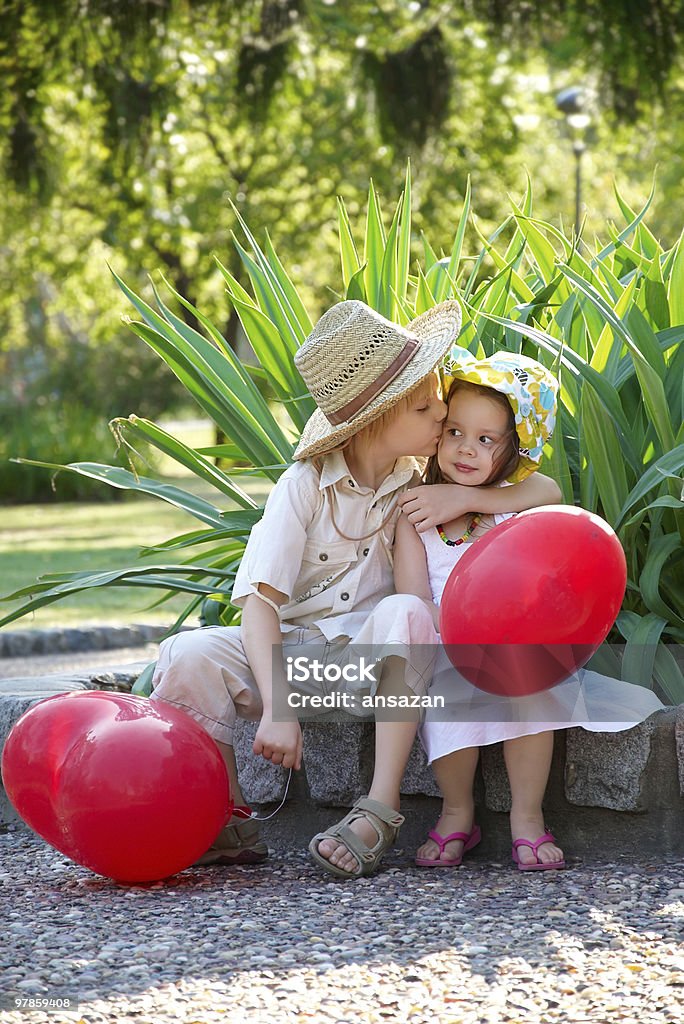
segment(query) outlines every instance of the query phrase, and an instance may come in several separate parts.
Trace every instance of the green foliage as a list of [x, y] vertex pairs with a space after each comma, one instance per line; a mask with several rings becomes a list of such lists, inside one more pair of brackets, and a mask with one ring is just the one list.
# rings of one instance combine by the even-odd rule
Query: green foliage
[[[32, 406], [26, 402], [24, 416], [0, 414], [0, 435], [3, 449], [9, 453], [20, 453], [27, 459], [47, 458], [59, 465], [81, 458], [118, 461], [116, 444], [102, 414], [70, 403], [55, 405], [45, 403]], [[56, 484], [52, 477], [37, 468], [21, 467], [7, 459], [1, 459], [0, 464], [0, 493], [13, 502], [21, 503], [54, 500]], [[59, 495], [61, 501], [76, 500], [100, 501], [111, 500], [111, 496], [103, 494], [102, 488], [80, 476], [68, 474], [60, 478]]]
[[[471, 175], [480, 228], [488, 236], [508, 211], [505, 195], [519, 188], [525, 166], [534, 170], [536, 214], [546, 220], [572, 208], [571, 149], [553, 98], [561, 87], [581, 83], [597, 94], [584, 168], [587, 230], [603, 230], [615, 166], [619, 166], [627, 200], [644, 193], [645, 167], [660, 163], [660, 190], [648, 216], [655, 237], [668, 237], [672, 223], [684, 223], [684, 194], [680, 185], [684, 106], [677, 38], [681, 3], [580, 3], [575, 0], [444, 3], [379, 3], [375, 0], [64, 0], [6, 0], [0, 25], [0, 178], [5, 202], [0, 205], [0, 380], [31, 383], [10, 414], [13, 420], [41, 401], [70, 401], [111, 415], [133, 412], [152, 418], [178, 404], [183, 389], [154, 370], [156, 356], [113, 327], [122, 302], [114, 281], [103, 278], [102, 265], [109, 259], [136, 294], [144, 293], [147, 272], [161, 267], [177, 289], [233, 342], [238, 313], [226, 318], [219, 267], [207, 272], [212, 252], [220, 252], [228, 272], [244, 287], [250, 278], [240, 253], [226, 245], [232, 231], [240, 231], [235, 208], [259, 236], [267, 225], [282, 262], [291, 269], [308, 309], [316, 313], [328, 299], [337, 243], [331, 198], [343, 190], [352, 220], [359, 218], [369, 175], [380, 197], [394, 196], [408, 153], [421, 169], [416, 228], [428, 231], [435, 247], [450, 245], [466, 176]], [[480, 247], [469, 220], [462, 252]], [[9, 449], [0, 440], [0, 458], [30, 453], [26, 447]], [[195, 330], [197, 317], [187, 308], [179, 314]]]
[[[684, 641], [682, 478], [684, 463], [684, 357], [681, 288], [684, 271], [684, 241], [664, 252], [644, 221], [653, 196], [637, 214], [617, 195], [625, 224], [620, 230], [608, 226], [609, 241], [589, 246], [534, 216], [531, 184], [521, 202], [511, 201], [511, 215], [488, 237], [474, 263], [463, 251], [465, 223], [472, 215], [468, 188], [450, 251], [440, 257], [424, 237], [422, 261], [411, 264], [411, 182], [409, 172], [391, 220], [384, 217], [377, 191], [371, 183], [362, 249], [355, 239], [344, 203], [339, 199], [338, 224], [342, 273], [341, 295], [361, 298], [401, 323], [447, 297], [457, 297], [465, 313], [460, 343], [479, 356], [502, 348], [527, 352], [551, 367], [561, 378], [560, 426], [549, 446], [547, 468], [560, 484], [565, 498], [603, 516], [616, 529], [627, 554], [629, 587], [616, 628], [626, 641], [622, 670], [627, 678], [655, 679], [669, 701], [684, 701], [684, 679], [668, 646]], [[245, 222], [239, 220], [246, 245], [235, 243], [252, 287], [251, 294], [219, 263], [231, 302], [259, 360], [259, 366], [242, 364], [218, 329], [196, 309], [191, 310], [204, 332], [193, 330], [157, 295], [158, 312], [118, 280], [141, 318], [130, 327], [158, 355], [229, 440], [225, 447], [199, 451], [182, 444], [151, 422], [133, 417], [113, 421], [117, 436], [132, 449], [142, 440], [216, 487], [217, 505], [160, 481], [92, 463], [70, 463], [67, 472], [153, 495], [185, 509], [202, 527], [159, 545], [160, 554], [178, 556], [182, 561], [94, 574], [80, 573], [49, 577], [10, 597], [31, 597], [0, 625], [69, 593], [94, 586], [139, 586], [192, 594], [187, 615], [206, 597], [213, 621], [234, 622], [237, 615], [227, 598], [250, 529], [262, 512], [233, 479], [210, 463], [210, 456], [240, 457], [266, 480], [275, 481], [288, 463], [295, 440], [313, 407], [294, 366], [293, 356], [311, 328], [311, 319], [268, 238], [261, 247]], [[283, 414], [275, 417], [270, 402], [279, 404]], [[188, 302], [169, 288], [182, 307]]]

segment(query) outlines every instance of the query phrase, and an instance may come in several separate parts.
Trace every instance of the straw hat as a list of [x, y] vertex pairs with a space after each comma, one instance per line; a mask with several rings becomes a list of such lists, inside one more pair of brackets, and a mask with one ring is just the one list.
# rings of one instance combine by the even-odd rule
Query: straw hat
[[461, 317], [459, 304], [454, 299], [435, 306], [403, 327], [388, 320], [359, 300], [346, 300], [335, 305], [323, 315], [295, 356], [295, 364], [318, 407], [306, 424], [293, 458], [299, 460], [328, 451], [355, 434], [400, 401], [408, 391], [431, 373], [449, 350], [460, 330]]

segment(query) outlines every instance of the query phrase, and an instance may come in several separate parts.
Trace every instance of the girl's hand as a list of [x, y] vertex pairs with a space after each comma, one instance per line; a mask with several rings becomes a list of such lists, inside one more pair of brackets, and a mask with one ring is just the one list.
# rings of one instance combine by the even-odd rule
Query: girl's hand
[[261, 721], [254, 740], [253, 747], [254, 754], [259, 754], [276, 765], [282, 765], [282, 767], [300, 769], [302, 757], [302, 735], [299, 721], [275, 723], [264, 717]]
[[467, 513], [481, 511], [476, 508], [478, 489], [454, 483], [444, 484], [422, 485], [413, 487], [399, 495], [398, 502], [402, 510], [419, 534], [443, 523], [459, 518]]

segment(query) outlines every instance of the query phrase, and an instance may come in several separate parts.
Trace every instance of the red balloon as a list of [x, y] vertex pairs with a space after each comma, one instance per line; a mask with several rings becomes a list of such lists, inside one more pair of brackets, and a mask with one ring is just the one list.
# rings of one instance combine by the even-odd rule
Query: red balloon
[[474, 685], [490, 693], [522, 696], [550, 688], [583, 666], [607, 636], [621, 607], [627, 580], [625, 553], [609, 524], [594, 514], [569, 506], [547, 506], [528, 510], [494, 528], [470, 547], [451, 572], [443, 593], [440, 614], [441, 639], [454, 666]]
[[100, 691], [84, 691], [50, 697], [36, 704], [16, 722], [7, 739], [2, 755], [2, 775], [8, 797], [20, 816], [51, 845], [90, 870], [122, 882], [143, 882], [163, 879], [191, 865], [210, 845], [233, 811], [226, 768], [216, 744], [205, 730], [185, 713], [164, 703], [126, 694]]

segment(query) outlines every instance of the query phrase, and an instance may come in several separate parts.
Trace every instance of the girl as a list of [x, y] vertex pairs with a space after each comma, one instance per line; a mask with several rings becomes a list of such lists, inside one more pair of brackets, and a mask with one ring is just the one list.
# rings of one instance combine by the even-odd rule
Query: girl
[[[429, 712], [420, 734], [443, 795], [442, 813], [427, 842], [417, 851], [416, 864], [426, 867], [455, 867], [480, 840], [480, 828], [474, 823], [473, 782], [481, 746], [502, 740], [512, 799], [510, 819], [513, 859], [520, 870], [545, 870], [565, 867], [563, 853], [543, 823], [542, 804], [553, 753], [553, 730], [580, 723], [598, 731], [627, 729], [663, 706], [649, 690], [587, 672], [557, 685], [552, 690], [515, 700], [492, 696], [475, 688], [455, 671], [442, 654], [430, 692], [446, 695], [449, 721], [438, 721]], [[557, 382], [539, 362], [507, 351], [485, 360], [475, 360], [467, 350], [455, 348], [447, 397], [448, 411], [437, 453], [429, 461], [425, 477], [427, 484], [452, 482], [471, 487], [500, 484], [502, 496], [510, 492], [503, 484], [523, 479], [538, 470], [544, 443], [550, 438], [555, 422]], [[445, 514], [443, 523], [419, 533], [404, 515], [396, 526], [395, 581], [397, 592], [420, 596], [431, 610], [435, 630], [439, 630], [439, 601], [450, 572], [464, 552], [492, 527], [510, 516], [466, 512], [453, 518]]]
[[[421, 461], [435, 453], [446, 409], [439, 392], [435, 369], [459, 333], [460, 309], [454, 300], [440, 304], [404, 327], [391, 323], [361, 302], [349, 299], [327, 310], [295, 357], [296, 365], [318, 408], [307, 423], [290, 466], [271, 492], [261, 521], [253, 528], [236, 578], [231, 601], [244, 609], [240, 627], [212, 627], [176, 635], [162, 643], [151, 695], [185, 709], [212, 734], [224, 758], [237, 811], [202, 859], [202, 863], [240, 863], [261, 861], [268, 855], [240, 788], [233, 749], [233, 733], [236, 716], [260, 720], [252, 749], [275, 765], [300, 768], [303, 735], [291, 708], [326, 693], [314, 670], [305, 681], [288, 679], [287, 667], [303, 654], [319, 653], [325, 664], [348, 665], [353, 644], [373, 646], [384, 654], [381, 678], [365, 686], [372, 693], [390, 689], [424, 693], [430, 680], [437, 637], [429, 610], [416, 596], [392, 594], [392, 548], [400, 493], [412, 482], [420, 483]], [[346, 878], [371, 873], [395, 839], [400, 825], [399, 786], [417, 727], [415, 720], [376, 722], [375, 770], [370, 791], [337, 826], [313, 838], [310, 849], [315, 860], [326, 870]], [[510, 489], [511, 501], [504, 501], [499, 490], [470, 491], [478, 508], [492, 512], [557, 501], [557, 487], [542, 477]], [[462, 490], [454, 488], [454, 501], [445, 503], [450, 520], [465, 513]], [[353, 702], [365, 693], [360, 684], [348, 683], [346, 696]]]

